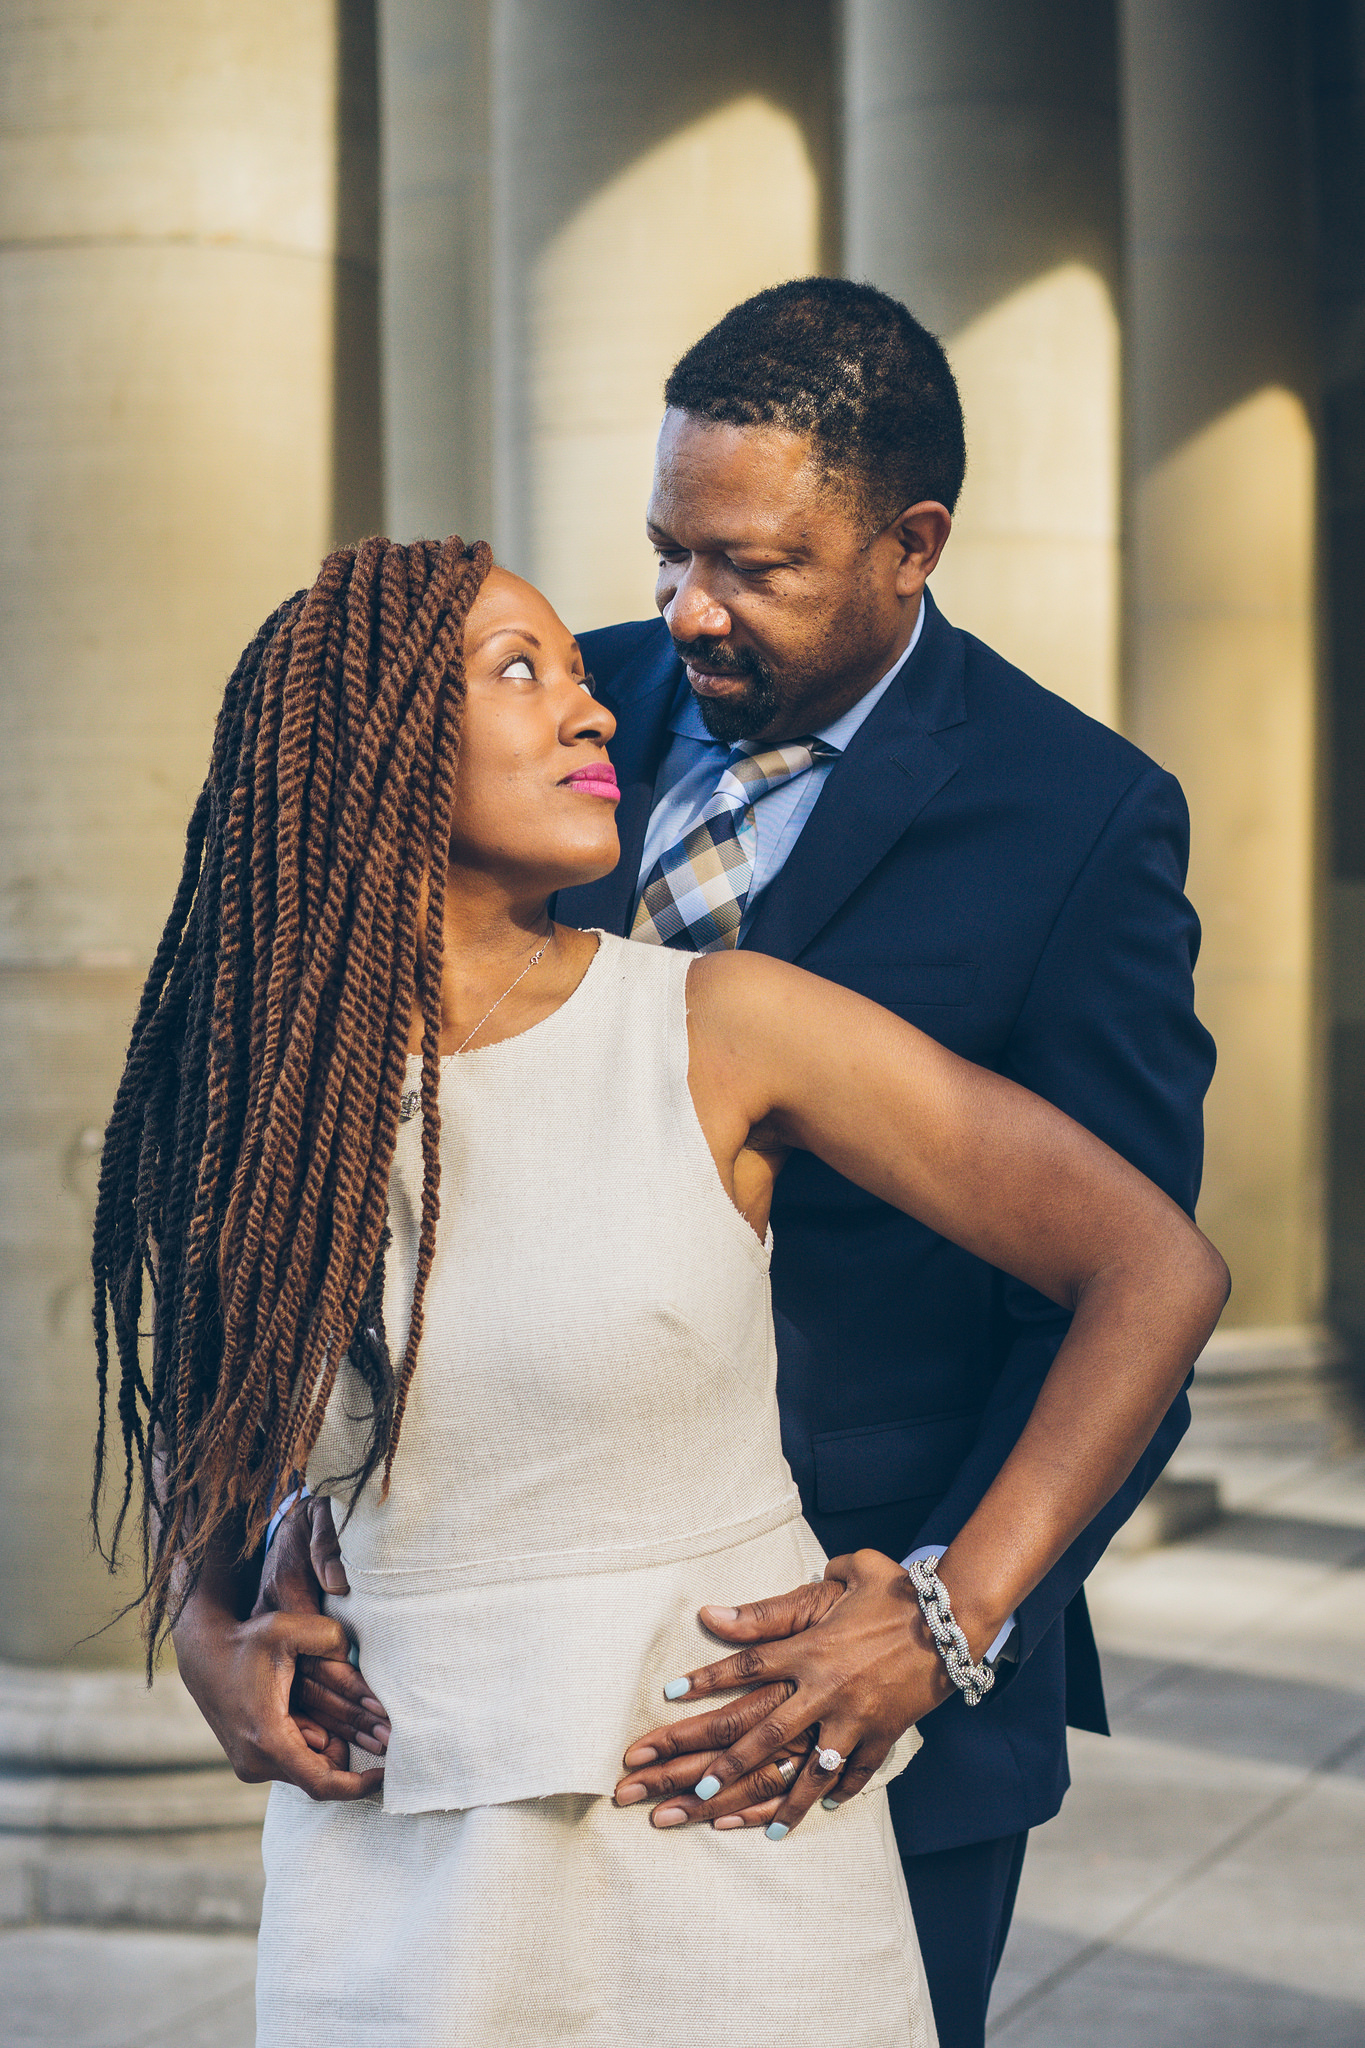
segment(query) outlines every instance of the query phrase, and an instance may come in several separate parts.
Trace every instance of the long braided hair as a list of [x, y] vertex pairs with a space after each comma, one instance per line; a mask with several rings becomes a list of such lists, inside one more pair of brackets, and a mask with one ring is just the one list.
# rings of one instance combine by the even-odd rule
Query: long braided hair
[[[142, 995], [102, 1157], [93, 1251], [99, 1408], [92, 1515], [111, 1568], [137, 1490], [149, 1663], [221, 1531], [246, 1555], [260, 1542], [279, 1478], [305, 1466], [344, 1353], [364, 1376], [372, 1398], [372, 1429], [361, 1482], [382, 1464], [387, 1487], [420, 1338], [438, 1209], [438, 1084], [443, 912], [462, 703], [464, 621], [492, 562], [488, 548], [452, 539], [401, 546], [375, 538], [330, 554], [312, 588], [289, 599], [258, 630], [227, 683], [206, 780], [189, 822], [181, 881]], [[404, 1066], [415, 1002], [421, 1011], [424, 1185], [411, 1329], [401, 1362], [390, 1360], [382, 1320], [382, 1251]], [[107, 1547], [99, 1530], [107, 1448], [111, 1321], [117, 1354], [123, 1485]], [[145, 1283], [151, 1283], [151, 1379], [140, 1355]]]

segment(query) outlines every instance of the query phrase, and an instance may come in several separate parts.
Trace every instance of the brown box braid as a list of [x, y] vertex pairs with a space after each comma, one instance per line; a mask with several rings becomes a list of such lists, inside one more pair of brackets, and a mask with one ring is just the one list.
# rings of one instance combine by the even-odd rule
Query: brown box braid
[[[118, 1355], [124, 1486], [106, 1551], [112, 1570], [138, 1478], [148, 1660], [202, 1567], [210, 1542], [226, 1534], [243, 1557], [260, 1542], [277, 1480], [305, 1465], [344, 1352], [362, 1371], [373, 1396], [373, 1429], [362, 1481], [382, 1462], [387, 1487], [420, 1338], [438, 1209], [438, 1090], [443, 911], [463, 689], [463, 625], [492, 555], [457, 538], [402, 546], [375, 538], [329, 555], [313, 587], [284, 602], [252, 639], [226, 686], [207, 778], [190, 820], [181, 881], [141, 999], [103, 1151], [93, 1250], [99, 1415], [92, 1508], [98, 1536], [105, 1467], [110, 1321]], [[382, 1250], [403, 1073], [415, 1000], [422, 1014], [423, 1206], [410, 1335], [397, 1368], [389, 1358], [382, 1320]], [[144, 1274], [153, 1295], [151, 1384], [140, 1359]]]

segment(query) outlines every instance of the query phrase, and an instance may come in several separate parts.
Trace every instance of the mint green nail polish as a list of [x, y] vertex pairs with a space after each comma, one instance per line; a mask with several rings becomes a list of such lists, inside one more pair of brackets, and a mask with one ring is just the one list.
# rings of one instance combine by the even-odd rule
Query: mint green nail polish
[[775, 1820], [767, 1826], [765, 1832], [767, 1839], [774, 1841], [781, 1841], [789, 1832], [788, 1826]]
[[721, 1788], [721, 1781], [713, 1775], [708, 1774], [695, 1786], [695, 1796], [702, 1801], [709, 1801]]
[[665, 1698], [671, 1701], [683, 1697], [690, 1691], [691, 1683], [690, 1679], [685, 1677], [670, 1680], [664, 1684], [663, 1691]]
[[821, 1805], [823, 1809], [830, 1811], [837, 1811], [839, 1806], [839, 1802], [831, 1796], [826, 1796], [821, 1799]]

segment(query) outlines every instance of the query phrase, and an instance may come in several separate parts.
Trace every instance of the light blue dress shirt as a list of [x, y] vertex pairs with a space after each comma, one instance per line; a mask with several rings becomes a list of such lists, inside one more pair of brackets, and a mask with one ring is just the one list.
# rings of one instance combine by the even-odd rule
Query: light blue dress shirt
[[[695, 698], [685, 681], [668, 723], [671, 737], [656, 775], [653, 808], [645, 838], [637, 887], [637, 897], [657, 860], [695, 826], [714, 794], [734, 749], [708, 733]], [[834, 762], [829, 758], [759, 798], [752, 808], [757, 841], [751, 885], [739, 936], [743, 937], [760, 894], [781, 870], [814, 807]], [[920, 639], [926, 611], [922, 604], [910, 642], [895, 664], [846, 712], [814, 735], [842, 753], [900, 672]]]

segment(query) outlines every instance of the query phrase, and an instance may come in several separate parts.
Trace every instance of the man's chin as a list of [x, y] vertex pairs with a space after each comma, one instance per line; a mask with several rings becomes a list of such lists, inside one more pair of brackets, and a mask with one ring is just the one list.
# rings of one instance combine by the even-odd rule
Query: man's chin
[[708, 732], [717, 741], [732, 746], [761, 732], [772, 720], [778, 708], [767, 692], [750, 686], [741, 691], [718, 697], [693, 692], [693, 698]]

